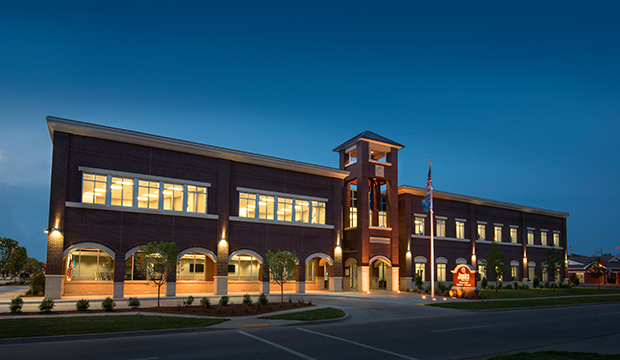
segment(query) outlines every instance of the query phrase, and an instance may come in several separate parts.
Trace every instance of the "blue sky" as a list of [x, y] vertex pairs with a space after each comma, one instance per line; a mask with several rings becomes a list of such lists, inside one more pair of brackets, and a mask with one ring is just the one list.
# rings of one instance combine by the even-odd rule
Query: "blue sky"
[[330, 150], [366, 128], [407, 146], [400, 153], [399, 183], [424, 187], [429, 158], [433, 158], [434, 187], [438, 190], [568, 212], [568, 242], [574, 252], [590, 255], [599, 250], [616, 254], [620, 241], [617, 229], [620, 168], [618, 139], [620, 135], [620, 41], [619, 2], [612, 1], [588, 2], [557, 1], [539, 2], [455, 1], [411, 2], [233, 1], [171, 2], [167, 1], [35, 2], [0, 3], [0, 227], [0, 236], [18, 240], [34, 258], [45, 259], [51, 151], [52, 146], [45, 122], [46, 114], [335, 167], [339, 158]]

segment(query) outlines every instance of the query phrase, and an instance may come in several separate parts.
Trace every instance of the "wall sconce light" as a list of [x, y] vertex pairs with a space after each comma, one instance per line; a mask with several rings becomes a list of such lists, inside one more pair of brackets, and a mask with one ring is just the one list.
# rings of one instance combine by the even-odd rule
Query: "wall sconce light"
[[57, 228], [47, 229], [48, 228], [44, 229], [44, 233], [49, 234], [51, 233], [52, 234], [56, 233], [60, 231], [61, 230]]
[[224, 246], [227, 245], [227, 240], [224, 238], [222, 238], [219, 243], [220, 246]]

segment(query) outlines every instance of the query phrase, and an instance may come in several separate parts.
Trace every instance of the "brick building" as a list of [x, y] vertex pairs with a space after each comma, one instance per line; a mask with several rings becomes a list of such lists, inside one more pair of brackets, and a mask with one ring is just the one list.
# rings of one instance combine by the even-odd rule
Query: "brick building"
[[[398, 185], [398, 151], [404, 146], [369, 131], [364, 132], [335, 148], [340, 158], [339, 169], [48, 116], [47, 122], [53, 144], [46, 284], [46, 295], [55, 299], [65, 295], [97, 294], [118, 297], [156, 291], [136, 268], [139, 246], [152, 241], [174, 241], [182, 251], [177, 267], [165, 286], [167, 295], [199, 293], [258, 292], [269, 293], [271, 285], [261, 269], [267, 250], [294, 250], [300, 257], [297, 279], [285, 290], [365, 291], [371, 289], [395, 290], [410, 288], [414, 273], [421, 273], [430, 281], [427, 266], [429, 225], [419, 203], [425, 189]], [[566, 250], [566, 218], [568, 214], [435, 191], [435, 211], [438, 229], [437, 256], [438, 276], [450, 280], [446, 272], [462, 261], [476, 265], [495, 235], [516, 269], [516, 279], [521, 281], [541, 272], [542, 256], [552, 246]]]

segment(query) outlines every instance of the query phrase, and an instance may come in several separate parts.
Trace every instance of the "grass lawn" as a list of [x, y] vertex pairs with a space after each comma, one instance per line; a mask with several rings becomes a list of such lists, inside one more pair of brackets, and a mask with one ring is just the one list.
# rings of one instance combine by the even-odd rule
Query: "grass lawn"
[[[501, 301], [468, 301], [448, 303], [428, 304], [431, 306], [460, 309], [481, 310], [490, 309], [513, 308], [539, 306], [568, 305], [593, 303], [602, 302], [607, 302], [620, 301], [620, 295], [611, 295], [613, 296], [593, 297], [560, 297], [548, 299], [533, 298], [529, 299], [521, 299]], [[533, 290], [525, 290], [529, 292]]]
[[298, 312], [276, 315], [261, 317], [261, 319], [268, 319], [291, 320], [309, 321], [316, 320], [322, 320], [338, 318], [345, 316], [345, 313], [342, 311], [337, 309], [331, 308], [325, 308], [306, 311]]
[[500, 289], [496, 294], [496, 290], [482, 290], [481, 292], [484, 297], [488, 299], [519, 299], [526, 298], [549, 297], [571, 296], [578, 295], [620, 294], [620, 289], [614, 289], [604, 288], [600, 290], [596, 288], [584, 288], [558, 289], [554, 290], [545, 288], [546, 289], [528, 289], [510, 290]]
[[569, 352], [547, 351], [540, 352], [530, 353], [522, 352], [517, 354], [507, 355], [501, 355], [490, 358], [489, 360], [573, 360], [577, 359], [582, 360], [607, 360], [618, 359], [618, 355], [608, 355], [592, 353]]
[[0, 338], [26, 337], [60, 335], [96, 333], [149, 330], [181, 328], [202, 327], [213, 325], [225, 321], [224, 319], [209, 319], [187, 318], [155, 316], [131, 315], [105, 316], [55, 317], [51, 316], [43, 318], [27, 318], [0, 320]]

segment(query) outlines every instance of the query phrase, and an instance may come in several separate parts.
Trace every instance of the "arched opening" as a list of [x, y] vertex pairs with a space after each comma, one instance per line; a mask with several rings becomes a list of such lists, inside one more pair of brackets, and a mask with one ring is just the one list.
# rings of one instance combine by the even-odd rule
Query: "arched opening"
[[358, 291], [357, 265], [357, 260], [354, 258], [350, 258], [345, 261], [344, 276], [343, 286], [343, 290]]
[[377, 290], [391, 290], [392, 284], [392, 277], [391, 262], [386, 256], [379, 255], [372, 258], [369, 263], [370, 267], [370, 289]]
[[446, 282], [447, 280], [447, 259], [444, 257], [440, 257], [436, 258], [436, 280], [439, 282]]
[[261, 292], [262, 269], [263, 257], [254, 251], [246, 249], [233, 252], [229, 255], [228, 270], [228, 288], [229, 292]]
[[427, 281], [426, 276], [426, 267], [427, 259], [423, 256], [416, 256], [414, 259], [414, 271], [415, 277], [420, 276], [422, 280], [423, 281]]
[[177, 268], [177, 273], [176, 277], [177, 281], [176, 289], [178, 294], [185, 293], [198, 293], [205, 292], [210, 293], [214, 291], [213, 286], [216, 270], [217, 256], [212, 252], [206, 249], [200, 248], [191, 248], [181, 252]]
[[333, 282], [333, 268], [334, 262], [331, 256], [324, 253], [314, 253], [305, 258], [305, 282], [306, 290], [330, 290], [330, 281]]
[[114, 252], [108, 248], [102, 245], [93, 243], [84, 243], [70, 247], [64, 251], [63, 265], [64, 285], [63, 295], [70, 295], [77, 294], [102, 295], [111, 294], [113, 290], [114, 270]]

